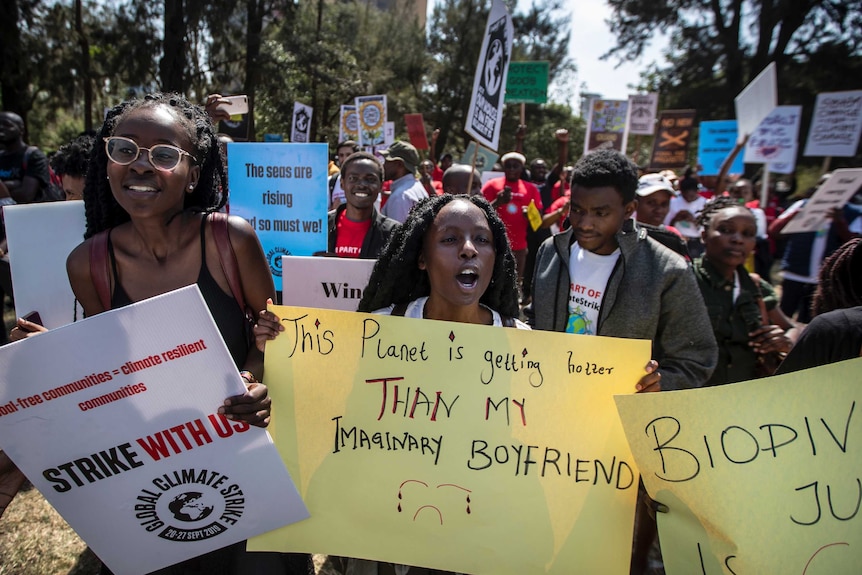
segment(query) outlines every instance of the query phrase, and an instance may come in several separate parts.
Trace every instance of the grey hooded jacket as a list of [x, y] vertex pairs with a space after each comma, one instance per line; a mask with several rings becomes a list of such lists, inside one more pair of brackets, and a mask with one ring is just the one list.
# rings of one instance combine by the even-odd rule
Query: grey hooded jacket
[[[717, 363], [717, 346], [703, 300], [694, 275], [686, 261], [676, 253], [648, 237], [647, 231], [636, 226], [632, 220], [627, 220], [617, 236], [621, 254], [609, 279], [600, 310], [596, 335], [652, 340], [652, 358], [658, 360], [662, 390], [677, 390], [702, 386], [709, 378]], [[524, 310], [528, 323], [533, 329], [564, 332], [568, 318], [568, 302], [570, 291], [569, 256], [574, 237], [570, 229], [547, 240], [538, 249], [533, 284], [533, 303]]]

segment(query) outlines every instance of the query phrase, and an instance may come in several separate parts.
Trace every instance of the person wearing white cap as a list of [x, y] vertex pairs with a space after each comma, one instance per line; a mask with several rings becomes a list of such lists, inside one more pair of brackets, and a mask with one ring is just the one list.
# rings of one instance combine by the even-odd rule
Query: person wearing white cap
[[537, 187], [533, 184], [521, 179], [526, 160], [525, 156], [517, 152], [510, 152], [502, 155], [501, 162], [506, 176], [489, 180], [482, 189], [483, 196], [490, 202], [504, 222], [515, 259], [518, 278], [518, 285], [520, 290], [525, 267], [528, 249], [527, 236], [528, 220], [526, 214], [526, 209], [532, 201], [541, 214], [543, 210], [542, 199]]
[[672, 183], [663, 173], [651, 173], [640, 177], [636, 191], [637, 205], [637, 210], [634, 217], [640, 227], [646, 229], [650, 237], [680, 254], [690, 261], [686, 240], [676, 228], [664, 225], [663, 223], [670, 209], [671, 199], [679, 195]]

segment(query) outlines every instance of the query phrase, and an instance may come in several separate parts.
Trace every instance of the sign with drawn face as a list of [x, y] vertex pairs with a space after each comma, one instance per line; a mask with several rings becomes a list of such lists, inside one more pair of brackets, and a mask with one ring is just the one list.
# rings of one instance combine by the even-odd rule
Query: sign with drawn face
[[315, 309], [274, 306], [286, 330], [266, 347], [267, 383], [281, 391], [273, 396], [274, 438], [311, 512], [310, 520], [249, 542], [251, 550], [309, 550], [465, 573], [523, 574], [528, 573], [582, 573], [627, 574], [637, 482], [614, 410], [613, 393], [632, 393], [650, 354], [649, 342]]
[[339, 136], [339, 142], [343, 142], [347, 140], [351, 140], [358, 141], [358, 123], [355, 106], [346, 105], [342, 105], [340, 109]]
[[496, 150], [498, 146], [504, 102], [504, 95], [513, 41], [513, 25], [509, 13], [501, 0], [494, 0], [486, 27], [481, 51], [474, 80], [472, 97], [468, 112], [465, 131], [486, 147]]

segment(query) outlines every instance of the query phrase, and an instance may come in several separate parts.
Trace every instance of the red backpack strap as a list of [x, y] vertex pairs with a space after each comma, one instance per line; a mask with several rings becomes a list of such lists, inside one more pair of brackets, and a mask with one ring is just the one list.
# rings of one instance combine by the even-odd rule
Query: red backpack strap
[[105, 311], [111, 310], [110, 271], [108, 256], [108, 248], [109, 230], [105, 230], [92, 237], [89, 252], [90, 276], [100, 301]]
[[217, 246], [221, 266], [229, 285], [232, 294], [242, 310], [246, 312], [246, 305], [243, 294], [237, 259], [230, 240], [228, 230], [228, 215], [220, 212], [213, 212], [208, 215], [211, 226], [212, 233]]

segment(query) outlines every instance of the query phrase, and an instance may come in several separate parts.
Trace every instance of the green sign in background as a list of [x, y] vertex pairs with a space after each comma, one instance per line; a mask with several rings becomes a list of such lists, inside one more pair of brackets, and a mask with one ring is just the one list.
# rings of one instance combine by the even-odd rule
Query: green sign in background
[[545, 61], [537, 61], [535, 62], [511, 62], [509, 66], [506, 88], [505, 103], [528, 103], [541, 104], [547, 102], [549, 63]]

